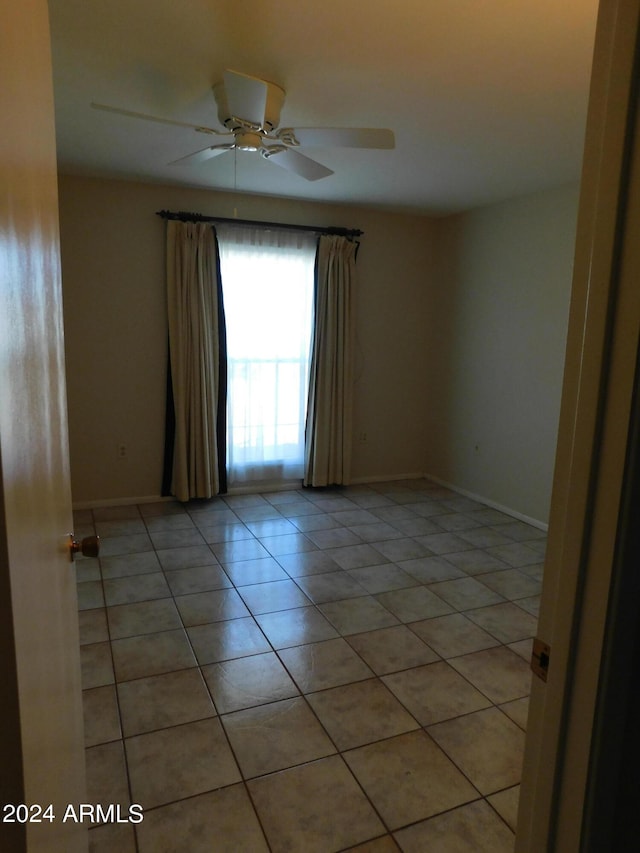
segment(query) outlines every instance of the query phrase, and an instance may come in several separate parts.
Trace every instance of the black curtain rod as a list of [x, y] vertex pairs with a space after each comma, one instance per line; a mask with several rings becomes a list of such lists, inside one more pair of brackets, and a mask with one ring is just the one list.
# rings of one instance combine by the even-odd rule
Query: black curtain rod
[[215, 222], [242, 225], [259, 226], [272, 229], [295, 230], [312, 232], [320, 234], [343, 236], [350, 238], [362, 236], [364, 232], [360, 230], [337, 227], [321, 227], [241, 219], [210, 216], [201, 214], [181, 211], [176, 212], [161, 210], [155, 214], [164, 219], [177, 220], [185, 222]]

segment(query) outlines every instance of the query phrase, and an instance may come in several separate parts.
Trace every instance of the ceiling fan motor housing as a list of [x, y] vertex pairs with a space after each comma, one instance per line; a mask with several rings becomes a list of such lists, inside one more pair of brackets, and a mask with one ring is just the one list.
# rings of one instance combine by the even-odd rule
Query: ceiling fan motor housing
[[236, 132], [235, 137], [235, 147], [239, 150], [253, 152], [261, 149], [263, 137], [259, 133], [250, 131], [241, 130]]
[[[265, 81], [267, 88], [265, 115], [261, 130], [270, 133], [279, 125], [281, 109], [285, 98], [285, 90], [273, 83]], [[235, 119], [241, 119], [242, 116], [233, 116], [228, 105], [224, 82], [221, 81], [213, 86], [213, 91], [218, 109], [218, 118], [221, 124], [233, 132], [243, 126]]]

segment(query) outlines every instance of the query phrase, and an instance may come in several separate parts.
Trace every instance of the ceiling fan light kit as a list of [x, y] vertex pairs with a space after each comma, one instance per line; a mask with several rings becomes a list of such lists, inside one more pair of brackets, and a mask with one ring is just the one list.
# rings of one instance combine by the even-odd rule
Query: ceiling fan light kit
[[258, 132], [239, 130], [235, 134], [235, 146], [238, 150], [250, 152], [254, 152], [260, 150], [262, 147], [262, 138]]
[[200, 125], [194, 125], [94, 103], [92, 107], [134, 118], [192, 128], [197, 132], [218, 136], [233, 137], [233, 141], [212, 145], [174, 161], [176, 165], [200, 163], [231, 150], [260, 153], [262, 157], [307, 180], [313, 181], [332, 175], [333, 171], [297, 150], [303, 146], [390, 149], [396, 147], [392, 130], [369, 128], [278, 128], [286, 91], [276, 84], [232, 70], [225, 70], [224, 79], [213, 86], [219, 123], [227, 130], [220, 130]]

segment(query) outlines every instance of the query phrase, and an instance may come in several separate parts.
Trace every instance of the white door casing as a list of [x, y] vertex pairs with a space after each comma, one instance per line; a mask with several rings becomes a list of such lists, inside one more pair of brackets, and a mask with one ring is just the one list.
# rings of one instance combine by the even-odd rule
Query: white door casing
[[640, 290], [637, 285], [639, 216], [637, 200], [640, 159], [640, 148], [633, 136], [637, 110], [635, 83], [640, 0], [602, 0], [599, 11], [585, 148], [563, 392], [538, 636], [551, 647], [548, 683], [533, 679], [516, 845], [517, 853], [572, 853], [579, 850], [609, 590], [615, 550], [640, 328]]

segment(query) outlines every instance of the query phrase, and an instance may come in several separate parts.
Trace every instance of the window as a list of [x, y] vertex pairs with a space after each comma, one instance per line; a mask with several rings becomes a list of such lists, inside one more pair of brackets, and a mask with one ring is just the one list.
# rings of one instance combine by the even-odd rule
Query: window
[[267, 484], [302, 478], [304, 463], [304, 436], [312, 323], [316, 237], [303, 232], [271, 231], [240, 226], [221, 226], [218, 231], [224, 304], [227, 330], [228, 384], [228, 473], [230, 486]]

